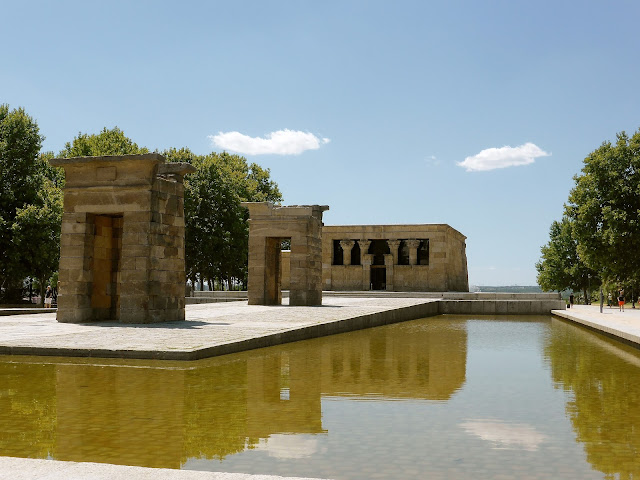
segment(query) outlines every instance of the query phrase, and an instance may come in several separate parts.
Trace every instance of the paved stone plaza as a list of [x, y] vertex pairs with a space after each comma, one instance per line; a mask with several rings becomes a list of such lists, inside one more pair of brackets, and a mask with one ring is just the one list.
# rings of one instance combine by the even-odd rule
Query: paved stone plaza
[[44, 355], [190, 360], [219, 355], [379, 325], [437, 314], [437, 300], [404, 298], [340, 298], [326, 299], [323, 306], [309, 307], [247, 305], [247, 301], [213, 304], [189, 305], [186, 309], [186, 322], [171, 322], [142, 325], [132, 325], [115, 322], [99, 322], [79, 324], [56, 323], [55, 313], [0, 316], [0, 353]]
[[209, 472], [128, 466], [83, 462], [84, 463], [47, 460], [0, 457], [0, 480], [85, 480], [89, 479], [100, 480], [118, 480], [125, 479], [148, 480], [315, 480], [307, 478], [274, 476], [268, 475], [254, 475], [238, 473]]
[[604, 305], [602, 314], [600, 311], [600, 307], [598, 303], [597, 305], [575, 305], [571, 308], [566, 310], [557, 310], [551, 311], [554, 315], [579, 324], [591, 329], [622, 340], [635, 346], [640, 347], [640, 307], [633, 309], [630, 304], [626, 305], [625, 312], [620, 312], [618, 306], [610, 308]]

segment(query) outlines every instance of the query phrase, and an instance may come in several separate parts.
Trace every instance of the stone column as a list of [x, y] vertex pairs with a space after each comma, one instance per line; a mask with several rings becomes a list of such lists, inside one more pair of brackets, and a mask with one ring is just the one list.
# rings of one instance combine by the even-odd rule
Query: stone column
[[361, 264], [363, 264], [364, 260], [366, 254], [368, 254], [368, 250], [370, 246], [371, 242], [370, 240], [357, 240], [358, 244], [360, 248], [361, 258]]
[[353, 247], [355, 243], [353, 240], [340, 240], [340, 245], [343, 251], [343, 265], [347, 266], [352, 264], [351, 263], [351, 252]]
[[[398, 264], [398, 251], [401, 241], [399, 240], [387, 240], [387, 243], [390, 249], [393, 260], [393, 264], [396, 265]], [[386, 264], [386, 260], [385, 258], [385, 262]]]
[[371, 242], [370, 240], [357, 240], [360, 247], [362, 271], [363, 273], [362, 289], [366, 291], [370, 290], [371, 276], [371, 265], [373, 261], [373, 255], [367, 253], [370, 246]]
[[417, 251], [420, 244], [420, 240], [414, 239], [410, 239], [406, 241], [406, 243], [409, 249], [409, 264], [412, 265], [417, 265], [418, 256], [417, 255]]
[[[393, 254], [385, 254], [384, 257], [386, 269], [386, 291], [394, 291], [394, 263], [397, 261]], [[396, 251], [397, 253], [397, 246]]]

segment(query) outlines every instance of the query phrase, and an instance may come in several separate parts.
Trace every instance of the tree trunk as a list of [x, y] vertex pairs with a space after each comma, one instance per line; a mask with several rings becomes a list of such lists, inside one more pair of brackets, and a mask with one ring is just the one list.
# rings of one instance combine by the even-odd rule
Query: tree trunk
[[40, 283], [40, 307], [44, 307], [45, 284], [46, 279], [42, 278], [39, 279]]

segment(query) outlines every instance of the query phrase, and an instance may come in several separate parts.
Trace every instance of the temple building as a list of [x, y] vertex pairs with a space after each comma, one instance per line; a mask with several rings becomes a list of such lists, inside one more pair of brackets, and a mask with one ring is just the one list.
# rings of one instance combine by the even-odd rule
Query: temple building
[[[371, 225], [349, 226], [322, 226], [322, 290], [347, 291], [377, 290], [398, 291], [419, 291], [432, 292], [455, 291], [465, 292], [469, 291], [465, 236], [447, 224], [424, 224], [420, 225]], [[282, 289], [288, 288], [288, 253], [283, 251], [282, 280]]]

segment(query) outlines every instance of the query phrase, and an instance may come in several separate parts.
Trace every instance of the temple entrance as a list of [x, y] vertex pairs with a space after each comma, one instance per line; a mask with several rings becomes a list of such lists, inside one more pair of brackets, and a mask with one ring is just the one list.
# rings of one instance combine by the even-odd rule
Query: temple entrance
[[281, 259], [282, 241], [288, 238], [290, 243], [289, 266], [289, 306], [313, 306], [322, 304], [322, 214], [329, 206], [316, 205], [276, 206], [269, 202], [242, 202], [241, 205], [249, 209], [249, 252], [248, 275], [248, 305], [280, 305], [282, 300], [281, 285]]
[[386, 290], [386, 266], [372, 265], [371, 268], [371, 290]]
[[390, 250], [386, 240], [381, 240], [372, 240], [369, 248], [367, 253], [372, 254], [373, 258], [372, 264], [379, 266], [384, 266], [385, 262], [384, 255], [390, 253]]
[[120, 308], [120, 284], [119, 280], [122, 244], [122, 230], [123, 220], [122, 216], [94, 215], [93, 220], [94, 227], [93, 246], [93, 255], [91, 297], [91, 306], [93, 310], [93, 316], [95, 320], [118, 320]]
[[282, 244], [285, 239], [276, 237], [267, 237], [265, 240], [265, 274], [264, 278], [265, 286], [265, 305], [280, 305], [282, 300], [281, 285], [281, 280], [282, 268], [281, 264], [282, 252]]

